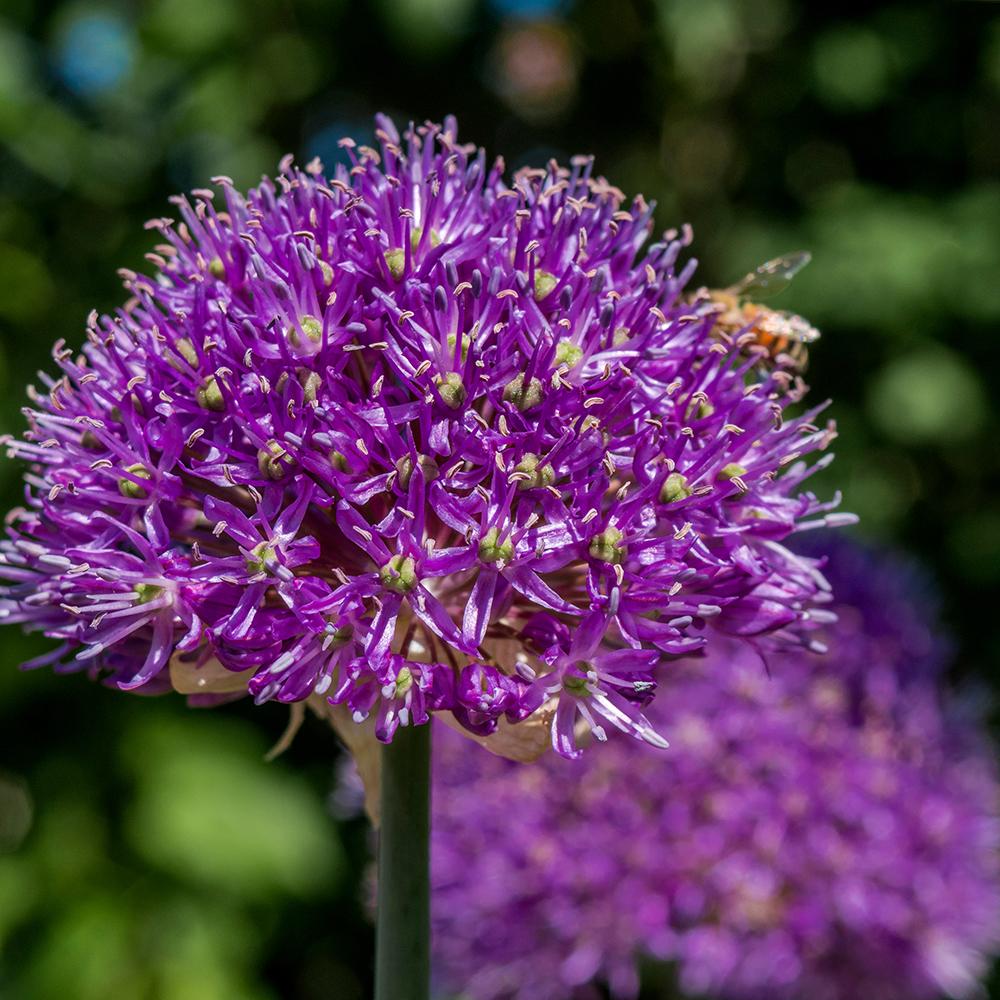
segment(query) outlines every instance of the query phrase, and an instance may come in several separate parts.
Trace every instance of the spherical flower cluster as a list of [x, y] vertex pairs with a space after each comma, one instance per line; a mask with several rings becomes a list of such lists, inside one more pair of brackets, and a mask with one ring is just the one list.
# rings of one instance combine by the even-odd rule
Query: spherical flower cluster
[[32, 393], [28, 432], [8, 450], [29, 462], [26, 505], [11, 515], [0, 553], [1, 615], [60, 641], [45, 661], [64, 671], [82, 667], [124, 690], [228, 691], [291, 703], [319, 694], [375, 722], [380, 740], [441, 710], [482, 736], [546, 707], [558, 751], [573, 756], [579, 718], [601, 739], [608, 724], [660, 744], [643, 715], [661, 662], [701, 649], [710, 630], [807, 645], [827, 589], [814, 560], [792, 556], [780, 543], [793, 531], [829, 521], [831, 508], [800, 487], [812, 468], [801, 456], [827, 445], [833, 431], [812, 424], [815, 412], [782, 420], [804, 387], [780, 362], [765, 369], [746, 341], [715, 330], [708, 299], [683, 293], [695, 263], [677, 264], [690, 236], [670, 234], [641, 253], [652, 226], [651, 209], [594, 175], [589, 157], [504, 178], [504, 164], [457, 140], [455, 122], [412, 128], [401, 138], [389, 120], [377, 120], [378, 150], [343, 142], [349, 163], [326, 176], [317, 161], [300, 171], [286, 159], [277, 178], [242, 196], [225, 177], [177, 202], [182, 220], [151, 220], [162, 241], [150, 255], [152, 276], [123, 272], [130, 299], [112, 315], [91, 317], [82, 354], [57, 344], [59, 375]]
[[[787, 654], [774, 658], [769, 676], [751, 653], [726, 638], [714, 640], [705, 658], [677, 665], [649, 714], [672, 744], [665, 754], [617, 738], [601, 753], [570, 762], [551, 755], [529, 767], [474, 750], [446, 729], [436, 731], [433, 843], [434, 937], [437, 971], [444, 985], [471, 1000], [582, 1000], [602, 996], [591, 980], [605, 980], [614, 998], [636, 997], [640, 955], [673, 962], [685, 994], [740, 1000], [929, 1000], [970, 995], [1000, 940], [1000, 889], [997, 773], [981, 727], [966, 706], [943, 699], [933, 676], [942, 663], [933, 615], [904, 601], [901, 571], [847, 551], [841, 568], [866, 571], [867, 588], [845, 579], [859, 603], [840, 610], [827, 657]], [[837, 592], [842, 579], [835, 563], [831, 577]], [[885, 607], [905, 612], [894, 625]]]

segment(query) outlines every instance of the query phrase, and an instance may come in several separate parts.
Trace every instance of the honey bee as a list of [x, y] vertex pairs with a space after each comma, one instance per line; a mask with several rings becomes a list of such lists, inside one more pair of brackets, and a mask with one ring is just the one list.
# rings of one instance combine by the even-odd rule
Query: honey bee
[[774, 295], [785, 289], [794, 277], [811, 259], [809, 251], [798, 251], [768, 261], [725, 290], [707, 290], [705, 294], [716, 317], [714, 330], [729, 340], [734, 340], [748, 352], [758, 354], [770, 364], [799, 373], [805, 370], [809, 358], [806, 345], [820, 339], [819, 331], [799, 315], [762, 306], [749, 297], [762, 298]]

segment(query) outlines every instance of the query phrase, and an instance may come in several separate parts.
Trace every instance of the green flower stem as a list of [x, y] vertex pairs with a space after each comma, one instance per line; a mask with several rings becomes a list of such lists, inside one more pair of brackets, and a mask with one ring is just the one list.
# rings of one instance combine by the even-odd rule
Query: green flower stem
[[399, 727], [392, 741], [381, 749], [381, 825], [379, 833], [375, 987], [375, 1000], [428, 1000], [430, 988], [430, 901], [429, 876], [430, 787], [431, 725]]

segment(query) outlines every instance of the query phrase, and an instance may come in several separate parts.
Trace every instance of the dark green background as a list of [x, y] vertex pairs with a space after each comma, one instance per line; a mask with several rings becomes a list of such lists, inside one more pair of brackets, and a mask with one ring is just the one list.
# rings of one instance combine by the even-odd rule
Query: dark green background
[[[58, 337], [80, 344], [87, 311], [120, 302], [116, 267], [140, 268], [154, 241], [141, 222], [167, 211], [166, 196], [222, 172], [250, 185], [286, 151], [333, 159], [341, 133], [364, 137], [376, 109], [416, 120], [456, 112], [464, 135], [517, 164], [591, 151], [614, 184], [657, 200], [659, 225], [693, 222], [705, 283], [727, 284], [768, 257], [806, 246], [815, 260], [778, 304], [803, 312], [824, 331], [809, 373], [816, 398], [835, 397], [839, 459], [819, 484], [863, 516], [862, 534], [901, 543], [924, 559], [941, 579], [948, 626], [960, 640], [956, 677], [993, 684], [1000, 552], [997, 372], [1000, 355], [1000, 4], [987, 2], [838, 4], [785, 0], [576, 1], [403, 0], [268, 3], [261, 0], [165, 0], [143, 3], [0, 4], [0, 430], [20, 430], [23, 389]], [[273, 765], [260, 759], [286, 723], [285, 709], [236, 706], [209, 713], [98, 689], [82, 678], [18, 673], [14, 664], [41, 647], [6, 630], [0, 683], [0, 996], [14, 1000], [276, 1000], [352, 1000], [369, 994], [371, 932], [363, 914], [366, 829], [330, 818], [336, 742], [310, 721], [290, 751]], [[2, 463], [0, 485], [9, 504], [18, 500], [18, 467]]]

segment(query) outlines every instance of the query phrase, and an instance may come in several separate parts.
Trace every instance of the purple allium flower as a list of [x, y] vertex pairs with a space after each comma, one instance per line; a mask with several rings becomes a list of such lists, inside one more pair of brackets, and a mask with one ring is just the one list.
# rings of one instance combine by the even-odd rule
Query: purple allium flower
[[831, 576], [838, 594], [850, 590], [857, 604], [842, 607], [825, 657], [788, 653], [772, 658], [770, 677], [749, 650], [724, 637], [714, 639], [705, 658], [676, 665], [649, 715], [672, 744], [665, 754], [617, 738], [601, 753], [570, 762], [551, 755], [529, 767], [474, 750], [446, 729], [436, 733], [432, 861], [435, 964], [443, 985], [472, 1000], [577, 1000], [601, 996], [591, 980], [604, 980], [615, 998], [636, 996], [640, 955], [673, 961], [685, 993], [735, 1000], [923, 1000], [970, 995], [1000, 941], [998, 784], [993, 752], [973, 711], [942, 696], [937, 684], [943, 662], [933, 619], [922, 602], [907, 606], [908, 567], [838, 548]]
[[343, 141], [352, 165], [325, 176], [317, 161], [300, 171], [286, 158], [278, 177], [243, 196], [227, 178], [176, 202], [182, 220], [151, 220], [160, 237], [149, 276], [123, 271], [130, 299], [111, 316], [91, 316], [82, 353], [57, 344], [59, 375], [32, 393], [25, 440], [8, 442], [11, 453], [29, 461], [25, 506], [11, 514], [0, 557], [3, 616], [60, 641], [40, 662], [92, 673], [123, 689], [202, 691], [208, 701], [248, 691], [258, 702], [324, 695], [360, 720], [374, 715], [380, 740], [444, 710], [481, 736], [547, 707], [559, 753], [574, 756], [577, 719], [603, 740], [607, 724], [662, 745], [642, 713], [661, 663], [702, 648], [711, 630], [756, 642], [805, 644], [827, 590], [814, 560], [792, 555], [781, 543], [791, 532], [831, 521], [829, 509], [801, 486], [814, 469], [802, 456], [827, 446], [833, 430], [813, 425], [817, 410], [783, 421], [805, 386], [781, 365], [769, 371], [717, 329], [705, 300], [683, 293], [695, 263], [677, 263], [690, 235], [671, 233], [641, 252], [652, 227], [652, 208], [593, 175], [589, 157], [503, 178], [503, 163], [457, 141], [454, 120], [397, 133], [391, 122], [378, 118], [379, 150]]

